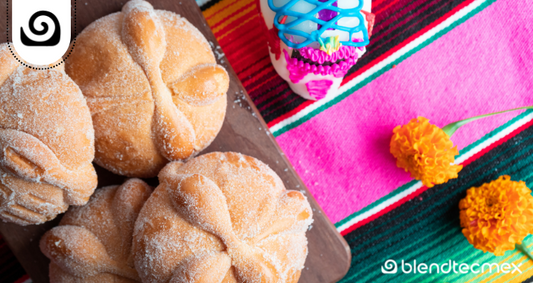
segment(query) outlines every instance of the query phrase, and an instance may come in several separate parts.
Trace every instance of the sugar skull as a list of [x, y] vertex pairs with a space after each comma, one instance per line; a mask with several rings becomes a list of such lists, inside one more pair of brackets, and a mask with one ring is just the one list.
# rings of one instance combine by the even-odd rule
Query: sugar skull
[[294, 92], [307, 99], [316, 100], [324, 98], [327, 94], [336, 92], [340, 86], [343, 78], [349, 70], [365, 52], [373, 24], [374, 15], [370, 13], [371, 5], [371, 0], [259, 0], [263, 18], [268, 29], [267, 35], [271, 60], [277, 72], [289, 85]]

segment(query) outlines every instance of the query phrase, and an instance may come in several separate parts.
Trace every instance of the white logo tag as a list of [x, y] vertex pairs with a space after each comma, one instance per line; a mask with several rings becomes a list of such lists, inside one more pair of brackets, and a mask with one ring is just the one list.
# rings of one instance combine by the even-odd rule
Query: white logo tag
[[12, 2], [12, 38], [14, 47], [17, 53], [22, 59], [28, 63], [36, 65], [48, 65], [60, 60], [69, 48], [71, 36], [71, 4], [70, 0], [16, 0]]
[[389, 259], [381, 266], [381, 270], [383, 274], [393, 274], [397, 273], [397, 264], [394, 260], [390, 259]]

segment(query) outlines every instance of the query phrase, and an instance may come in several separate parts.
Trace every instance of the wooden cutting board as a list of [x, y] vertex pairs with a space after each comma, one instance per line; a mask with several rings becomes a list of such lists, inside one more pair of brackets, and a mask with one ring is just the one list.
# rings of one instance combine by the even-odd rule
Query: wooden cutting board
[[[338, 281], [347, 273], [351, 260], [350, 249], [343, 237], [336, 230], [301, 180], [276, 142], [252, 101], [225, 57], [220, 56], [219, 63], [224, 66], [230, 75], [231, 81], [228, 93], [228, 107], [225, 121], [220, 133], [214, 141], [203, 153], [218, 151], [236, 151], [260, 159], [271, 167], [283, 180], [287, 189], [299, 190], [305, 193], [314, 211], [314, 222], [311, 230], [307, 232], [309, 244], [309, 252], [300, 281], [307, 283], [325, 283]], [[10, 247], [33, 281], [37, 283], [48, 282], [48, 267], [49, 261], [39, 250], [38, 243], [44, 232], [57, 225], [61, 216], [52, 221], [41, 225], [23, 227], [12, 224], [0, 223], [0, 231]], [[155, 8], [172, 11], [186, 18], [199, 29], [218, 52], [222, 52], [204, 17], [194, 0], [148, 0]], [[126, 0], [72, 0], [76, 7], [76, 33], [80, 32], [89, 24], [95, 20], [114, 12], [120, 11]], [[124, 181], [125, 177], [112, 174], [104, 169], [97, 167], [99, 187], [120, 184]], [[6, 42], [6, 14], [0, 11], [0, 37], [0, 42]], [[1, 6], [5, 10], [7, 0], [0, 0]], [[151, 185], [157, 185], [157, 179], [147, 180]]]

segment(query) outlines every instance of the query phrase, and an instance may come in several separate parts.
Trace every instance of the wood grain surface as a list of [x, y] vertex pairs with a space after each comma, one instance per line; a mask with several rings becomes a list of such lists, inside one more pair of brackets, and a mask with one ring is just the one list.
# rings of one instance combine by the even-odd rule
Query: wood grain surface
[[[305, 186], [278, 145], [225, 57], [221, 57], [218, 62], [225, 67], [231, 77], [231, 81], [228, 93], [228, 107], [224, 124], [220, 133], [214, 141], [203, 153], [218, 151], [234, 151], [249, 155], [261, 160], [270, 166], [283, 180], [287, 189], [299, 190], [305, 193], [314, 211], [314, 222], [311, 230], [307, 232], [309, 244], [309, 252], [300, 282], [311, 283], [320, 283], [335, 282], [341, 279], [349, 269], [351, 258], [350, 249], [344, 239], [336, 230]], [[0, 230], [6, 241], [33, 281], [37, 283], [48, 282], [48, 265], [49, 261], [39, 250], [38, 243], [43, 233], [56, 225], [61, 217], [41, 225], [22, 227], [14, 224], [0, 223]], [[114, 12], [120, 11], [126, 0], [73, 0], [73, 9], [76, 5], [76, 33], [80, 32], [94, 20]], [[194, 0], [148, 0], [156, 8], [175, 12], [186, 18], [202, 32], [215, 49], [219, 46], [216, 40]], [[127, 178], [116, 175], [96, 166], [99, 180], [99, 187], [110, 185], [120, 184]], [[0, 42], [6, 42], [6, 25], [6, 10], [0, 13], [0, 36]], [[157, 179], [146, 180], [152, 185], [157, 185]], [[6, 0], [0, 0], [0, 7], [6, 8]]]

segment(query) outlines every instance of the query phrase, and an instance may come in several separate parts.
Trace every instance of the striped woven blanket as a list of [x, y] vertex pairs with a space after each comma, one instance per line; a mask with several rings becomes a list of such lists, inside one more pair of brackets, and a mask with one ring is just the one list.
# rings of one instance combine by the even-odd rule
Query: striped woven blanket
[[[426, 117], [439, 126], [464, 118], [505, 109], [533, 104], [533, 4], [528, 0], [373, 0], [372, 7], [376, 22], [368, 51], [347, 75], [338, 93], [316, 102], [307, 101], [294, 94], [274, 70], [269, 59], [265, 35], [261, 33], [262, 20], [255, 0], [197, 0], [229, 63], [235, 70], [279, 143], [304, 181], [339, 231], [344, 235], [352, 250], [352, 267], [342, 282], [521, 282], [533, 276], [533, 262], [520, 252], [509, 252], [499, 257], [477, 251], [466, 240], [460, 231], [458, 203], [467, 189], [495, 179], [502, 174], [510, 174], [513, 180], [523, 180], [532, 188], [533, 112], [506, 114], [474, 122], [463, 127], [452, 138], [461, 151], [456, 161], [465, 165], [458, 178], [445, 184], [428, 189], [397, 167], [388, 147], [393, 128], [418, 116]], [[0, 282], [23, 282], [27, 278], [4, 244], [0, 247]], [[508, 273], [482, 267], [482, 263], [496, 263], [500, 269], [506, 261], [512, 267]], [[461, 263], [475, 268], [465, 273], [460, 272]], [[525, 242], [531, 249], [533, 241], [529, 236]], [[431, 268], [424, 273], [421, 263]], [[520, 271], [512, 269], [513, 263]]]
[[[430, 282], [533, 282], [533, 260], [521, 251], [507, 251], [504, 256], [497, 257], [489, 253], [484, 253], [471, 246], [460, 231], [458, 202], [465, 197], [467, 189], [497, 178], [502, 175], [511, 175], [512, 179], [525, 181], [528, 187], [533, 187], [533, 111], [527, 111], [461, 151], [457, 161], [465, 165], [458, 178], [445, 184], [424, 190], [419, 182], [410, 182], [393, 193], [360, 211], [358, 216], [372, 210], [380, 211], [372, 216], [357, 223], [343, 232], [352, 250], [352, 267], [342, 282]], [[529, 235], [525, 240], [526, 245], [533, 251], [533, 236]], [[420, 269], [421, 263], [427, 266], [434, 264], [433, 268], [421, 274]], [[506, 273], [502, 270], [505, 262], [512, 268]], [[396, 266], [396, 272], [387, 275], [386, 271], [393, 271]], [[463, 272], [458, 268], [463, 264], [462, 268]], [[413, 267], [418, 262], [418, 268]], [[518, 269], [514, 270], [513, 263]]]
[[[532, 104], [533, 46], [533, 4], [526, 1], [458, 0], [423, 1], [411, 0], [373, 0], [372, 12], [376, 14], [376, 22], [368, 51], [344, 79], [339, 93], [316, 102], [307, 101], [294, 94], [274, 70], [268, 55], [265, 35], [260, 33], [261, 18], [255, 0], [213, 0], [200, 7], [227, 57], [281, 146], [308, 187], [350, 245], [353, 259], [351, 269], [342, 282], [427, 282], [520, 281], [533, 276], [533, 260], [518, 252], [509, 252], [501, 257], [485, 254], [473, 248], [460, 232], [458, 203], [467, 189], [495, 179], [502, 174], [510, 174], [514, 180], [530, 181], [528, 170], [533, 158], [527, 149], [533, 134], [531, 113], [502, 115], [469, 124], [454, 135], [453, 140], [461, 150], [456, 161], [466, 166], [457, 179], [429, 189], [410, 179], [408, 174], [397, 168], [388, 148], [393, 128], [418, 116], [426, 117], [439, 126], [471, 116]], [[405, 272], [415, 262], [442, 267], [444, 263], [474, 265], [474, 271], [465, 273], [432, 269], [431, 273]], [[475, 263], [505, 263], [519, 265], [520, 271], [508, 273], [477, 269]], [[397, 272], [388, 274], [382, 269], [390, 258], [397, 265]]]

